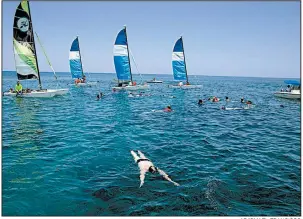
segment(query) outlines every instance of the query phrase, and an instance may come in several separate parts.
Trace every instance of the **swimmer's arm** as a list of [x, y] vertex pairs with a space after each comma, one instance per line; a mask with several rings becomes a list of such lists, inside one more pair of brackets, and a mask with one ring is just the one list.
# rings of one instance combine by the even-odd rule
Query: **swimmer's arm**
[[131, 153], [135, 161], [136, 163], [139, 158], [135, 152], [133, 151], [131, 151]]
[[138, 188], [141, 188], [142, 187], [144, 183], [145, 175], [146, 172], [144, 171], [140, 171], [140, 187]]
[[161, 175], [167, 180], [173, 183], [174, 185], [179, 186], [181, 186], [179, 184], [171, 180], [165, 172], [158, 168], [157, 169], [158, 171], [160, 175]]

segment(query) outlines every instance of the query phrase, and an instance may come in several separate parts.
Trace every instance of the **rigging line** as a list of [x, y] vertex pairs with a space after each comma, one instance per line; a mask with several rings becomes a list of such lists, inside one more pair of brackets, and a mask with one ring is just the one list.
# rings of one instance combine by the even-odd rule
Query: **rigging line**
[[[87, 71], [86, 73], [88, 77], [89, 80], [91, 80], [90, 72]], [[82, 67], [85, 67], [85, 66], [82, 62]], [[82, 69], [83, 72], [83, 68]], [[84, 72], [83, 73], [84, 75]]]
[[37, 33], [35, 32], [36, 35], [39, 43], [45, 56], [48, 63], [52, 70], [54, 74], [55, 79], [57, 80], [57, 77], [55, 71], [52, 66], [48, 57], [47, 56], [46, 51], [45, 51], [43, 46], [40, 40], [40, 38], [39, 38]]
[[142, 76], [138, 69], [138, 67], [136, 63], [133, 55], [130, 49], [129, 50], [129, 51], [131, 55], [132, 59], [139, 74], [141, 79], [141, 85], [143, 81]]

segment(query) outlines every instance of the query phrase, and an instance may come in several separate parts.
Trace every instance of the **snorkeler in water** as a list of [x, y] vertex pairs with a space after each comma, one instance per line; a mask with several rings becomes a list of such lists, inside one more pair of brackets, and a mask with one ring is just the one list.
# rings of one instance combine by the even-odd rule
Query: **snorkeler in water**
[[169, 105], [164, 109], [162, 110], [165, 112], [172, 112], [172, 109], [170, 105]]
[[167, 180], [173, 183], [174, 185], [179, 186], [179, 184], [171, 180], [165, 172], [154, 166], [154, 164], [148, 159], [145, 156], [141, 151], [138, 151], [139, 156], [133, 151], [131, 151], [131, 153], [140, 170], [140, 187], [144, 184], [145, 174], [148, 172], [154, 174], [158, 172], [161, 175]]

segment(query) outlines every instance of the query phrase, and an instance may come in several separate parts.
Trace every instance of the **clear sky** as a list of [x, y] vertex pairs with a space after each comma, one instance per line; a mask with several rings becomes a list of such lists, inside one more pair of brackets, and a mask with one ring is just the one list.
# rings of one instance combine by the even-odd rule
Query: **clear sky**
[[[140, 72], [145, 73], [168, 74], [172, 73], [171, 60], [173, 46], [179, 36], [183, 34], [188, 75], [206, 75], [272, 77], [300, 77], [300, 2], [264, 2], [260, 1], [252, 2], [245, 1], [241, 2], [184, 2], [120, 2], [116, 1], [112, 2], [56, 1], [38, 2], [32, 1], [30, 4], [34, 30], [37, 32], [45, 48], [55, 70], [59, 72], [69, 72], [69, 49], [74, 38], [78, 35], [80, 43], [84, 72], [115, 72], [113, 61], [113, 45], [117, 34], [126, 24], [130, 50], [132, 51]], [[14, 1], [4, 1], [3, 6], [2, 34], [3, 48], [3, 70], [15, 70], [12, 42], [13, 20], [15, 10], [20, 2]], [[37, 41], [36, 42], [40, 71], [51, 71]]]

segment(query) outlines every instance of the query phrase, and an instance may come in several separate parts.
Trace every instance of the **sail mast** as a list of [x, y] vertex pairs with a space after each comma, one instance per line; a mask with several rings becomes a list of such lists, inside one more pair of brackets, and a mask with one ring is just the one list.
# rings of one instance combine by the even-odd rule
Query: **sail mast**
[[126, 26], [124, 26], [125, 33], [126, 39], [126, 45], [127, 43], [126, 47], [127, 45], [128, 59], [130, 71], [131, 81], [132, 83], [132, 74], [130, 61], [129, 54], [128, 40], [127, 37]]
[[181, 35], [182, 49], [183, 49], [184, 63], [186, 75], [186, 81], [188, 84], [188, 78], [186, 64], [185, 58], [185, 54], [184, 50], [183, 39]]
[[39, 68], [38, 64], [38, 60], [36, 52], [35, 42], [34, 38], [33, 27], [32, 17], [31, 16], [29, 3], [30, 2], [26, 1], [28, 6], [28, 10], [31, 24], [31, 32], [33, 39], [33, 46], [34, 52], [36, 59], [35, 58], [37, 69], [38, 77], [39, 85], [39, 89], [42, 90], [42, 86], [41, 81]]
[[81, 57], [80, 49], [80, 45], [79, 40], [77, 35], [78, 46], [79, 52], [79, 54], [80, 60], [82, 72], [82, 78], [84, 75], [83, 71], [84, 73], [83, 68]]

